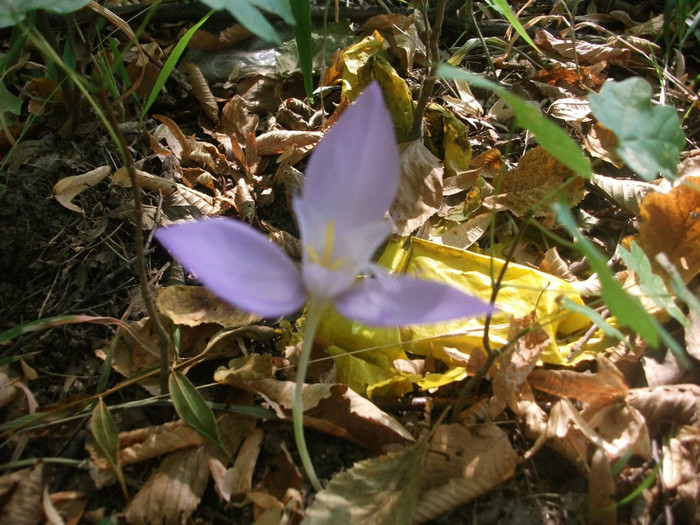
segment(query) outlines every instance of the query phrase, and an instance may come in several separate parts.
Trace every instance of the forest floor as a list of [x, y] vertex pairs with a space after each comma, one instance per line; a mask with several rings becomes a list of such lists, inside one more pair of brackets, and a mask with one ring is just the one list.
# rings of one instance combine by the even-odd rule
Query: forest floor
[[[289, 26], [270, 16], [284, 45], [271, 44], [246, 31], [225, 12], [215, 12], [195, 35], [161, 90], [157, 78], [184, 35], [209, 11], [205, 5], [164, 0], [154, 11], [146, 3], [94, 5], [70, 15], [32, 14], [24, 23], [38, 32], [2, 29], [0, 168], [0, 523], [299, 523], [306, 516], [309, 523], [700, 523], [700, 304], [697, 300], [700, 268], [700, 103], [700, 8], [681, 2], [596, 2], [546, 2], [509, 2], [534, 42], [529, 46], [492, 3], [449, 3], [441, 33], [432, 45], [438, 1], [424, 13], [403, 3], [351, 0], [336, 10], [312, 5], [315, 87], [323, 86], [309, 105]], [[303, 330], [304, 312], [266, 321], [224, 303], [202, 287], [153, 238], [154, 231], [179, 221], [221, 215], [247, 222], [299, 261], [301, 250], [290, 197], [300, 190], [309, 153], [371, 78], [379, 80], [402, 146], [402, 180], [392, 211], [395, 232], [378, 256], [393, 269], [448, 282], [499, 306], [495, 316], [416, 329], [377, 330], [328, 314], [314, 343], [307, 383], [307, 442], [324, 491], [315, 494], [301, 466], [291, 425], [290, 398]], [[591, 162], [592, 176], [561, 163], [522, 108], [535, 108], [549, 116]], [[413, 125], [436, 49], [440, 61], [492, 80], [527, 104], [514, 107], [501, 93], [442, 69], [416, 130]], [[640, 135], [648, 152], [671, 152], [652, 176], [631, 143]], [[630, 83], [628, 99], [601, 89], [637, 78], [650, 88], [648, 101], [625, 113], [646, 89]], [[139, 207], [117, 137], [134, 161]], [[599, 92], [601, 108], [621, 125], [609, 124], [587, 96]], [[162, 335], [167, 336], [168, 368], [161, 367]], [[653, 257], [665, 252], [676, 273]], [[57, 56], [36, 43], [42, 34]], [[115, 124], [116, 135], [105, 131], [104, 120]], [[88, 86], [92, 107], [77, 85]], [[569, 214], [549, 207], [557, 200]]]

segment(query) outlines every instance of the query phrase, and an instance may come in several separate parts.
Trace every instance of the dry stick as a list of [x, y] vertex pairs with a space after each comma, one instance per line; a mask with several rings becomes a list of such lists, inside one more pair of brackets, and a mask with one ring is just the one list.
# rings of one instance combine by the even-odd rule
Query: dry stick
[[[493, 312], [488, 312], [485, 321], [484, 334], [482, 340], [483, 346], [487, 353], [487, 359], [483, 366], [470, 378], [462, 389], [455, 404], [451, 419], [453, 423], [457, 421], [468, 396], [477, 386], [496, 360], [506, 348], [513, 344], [520, 336], [520, 334], [501, 348], [495, 350], [491, 348], [489, 337], [490, 326]], [[525, 216], [522, 227], [519, 229], [507, 254], [498, 276], [494, 284], [489, 303], [494, 304], [509, 265], [513, 257], [518, 244], [526, 229], [532, 216], [532, 211]]]
[[446, 0], [439, 0], [434, 26], [431, 28], [426, 13], [426, 22], [427, 30], [430, 34], [429, 45], [426, 51], [428, 55], [427, 61], [431, 64], [428, 71], [428, 75], [423, 84], [415, 111], [412, 127], [408, 134], [408, 141], [415, 140], [422, 136], [422, 128], [423, 118], [429, 99], [432, 94], [436, 80], [435, 73], [439, 59], [439, 55], [438, 44], [446, 8]]
[[160, 389], [162, 395], [168, 392], [169, 356], [170, 337], [160, 321], [153, 299], [148, 288], [149, 284], [146, 267], [144, 248], [143, 223], [142, 218], [143, 208], [141, 198], [141, 192], [136, 171], [135, 163], [129, 149], [128, 144], [117, 122], [111, 106], [103, 89], [99, 92], [101, 104], [118, 140], [118, 146], [121, 151], [132, 188], [134, 201], [135, 242], [136, 246], [136, 266], [139, 279], [141, 294], [152, 324], [158, 337], [158, 346], [160, 357]]

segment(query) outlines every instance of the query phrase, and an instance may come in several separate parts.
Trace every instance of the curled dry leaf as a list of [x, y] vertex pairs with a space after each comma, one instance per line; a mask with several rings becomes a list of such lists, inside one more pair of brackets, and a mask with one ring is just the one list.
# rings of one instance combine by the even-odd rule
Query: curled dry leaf
[[691, 517], [689, 521], [696, 523], [700, 520], [700, 467], [697, 460], [697, 452], [700, 447], [700, 429], [696, 426], [682, 426], [663, 448], [662, 465], [661, 475], [665, 489], [671, 491], [675, 490], [686, 511], [686, 515]]
[[656, 435], [660, 429], [670, 426], [700, 426], [700, 386], [693, 384], [682, 384], [678, 385], [669, 385], [646, 388], [637, 388], [630, 391], [626, 398], [627, 402], [636, 408], [644, 415], [652, 435]]
[[646, 196], [641, 203], [640, 214], [639, 235], [637, 241], [652, 262], [652, 266], [655, 272], [665, 276], [663, 269], [655, 260], [655, 256], [660, 253], [665, 253], [678, 270], [686, 284], [700, 272], [700, 189], [700, 176], [686, 177], [668, 193], [652, 193]]
[[512, 477], [518, 462], [517, 454], [511, 445], [506, 434], [495, 423], [488, 422], [478, 427], [466, 427], [460, 424], [440, 425], [436, 430], [427, 453], [421, 487], [422, 491], [417, 506], [414, 522], [422, 523], [435, 518], [487, 492]]
[[257, 148], [257, 152], [259, 156], [267, 156], [276, 155], [284, 153], [287, 149], [295, 147], [307, 151], [321, 140], [323, 133], [310, 131], [292, 131], [278, 130], [264, 133], [256, 138]]
[[209, 475], [207, 460], [206, 447], [198, 446], [175, 452], [167, 456], [130, 502], [126, 510], [126, 519], [128, 523], [136, 525], [157, 523], [165, 525], [178, 525], [185, 523], [198, 506], [207, 484]]
[[[304, 416], [305, 425], [323, 432], [350, 440], [370, 450], [377, 450], [389, 444], [405, 441], [413, 441], [411, 434], [391, 416], [381, 410], [370, 401], [362, 397], [343, 384], [326, 385], [322, 384], [304, 385], [303, 399], [305, 409]], [[247, 382], [248, 387], [260, 394], [271, 404], [278, 416], [284, 419], [291, 419], [291, 402], [294, 382], [265, 379]]]
[[216, 125], [219, 125], [219, 111], [217, 102], [209, 86], [207, 81], [198, 67], [193, 62], [187, 62], [186, 67], [189, 82], [192, 86], [192, 93], [198, 101], [203, 112], [210, 121]]
[[557, 370], [541, 369], [535, 370], [530, 374], [528, 379], [532, 387], [558, 396], [571, 398], [597, 405], [604, 405], [612, 401], [624, 398], [627, 394], [629, 389], [621, 373], [608, 359], [601, 355], [597, 358], [598, 370], [595, 374], [590, 374], [567, 370]]
[[72, 203], [73, 198], [84, 191], [96, 185], [106, 177], [111, 171], [110, 167], [106, 165], [94, 169], [87, 173], [81, 175], [65, 177], [58, 181], [54, 186], [52, 190], [53, 197], [63, 206], [66, 208], [79, 213], [84, 213], [83, 209]]
[[402, 145], [400, 161], [401, 165], [401, 177], [397, 194], [391, 210], [399, 235], [407, 235], [418, 228], [440, 209], [442, 201], [442, 187], [443, 169], [438, 158], [433, 155], [425, 146], [422, 140], [418, 140]]
[[[144, 461], [187, 447], [199, 445], [206, 442], [205, 438], [181, 421], [156, 426], [118, 433], [118, 463], [123, 466]], [[109, 462], [95, 446], [89, 444], [85, 445], [94, 463], [101, 469], [106, 470], [110, 468]]]
[[544, 51], [554, 52], [564, 58], [574, 60], [572, 59], [577, 58], [579, 64], [594, 65], [604, 61], [624, 67], [629, 63], [631, 56], [631, 50], [628, 48], [621, 48], [615, 47], [611, 44], [595, 44], [577, 39], [575, 42], [571, 39], [560, 39], [556, 38], [546, 31], [538, 31], [534, 40], [538, 47]]
[[633, 215], [639, 214], [640, 210], [640, 205], [644, 198], [650, 193], [658, 191], [658, 187], [654, 184], [637, 180], [627, 180], [614, 177], [608, 177], [594, 174], [590, 182], [602, 191], [611, 199], [622, 208]]

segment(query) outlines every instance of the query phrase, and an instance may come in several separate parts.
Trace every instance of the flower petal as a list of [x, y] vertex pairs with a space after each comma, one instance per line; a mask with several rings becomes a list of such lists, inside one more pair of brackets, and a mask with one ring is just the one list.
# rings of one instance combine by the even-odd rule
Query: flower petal
[[183, 223], [157, 230], [155, 236], [187, 270], [195, 274], [201, 283], [222, 299], [237, 307], [265, 317], [277, 317], [293, 313], [302, 307], [306, 300], [306, 294], [297, 268], [278, 246], [272, 243], [263, 235], [244, 223], [223, 218]]
[[492, 306], [447, 284], [404, 276], [384, 276], [374, 279], [366, 279], [355, 286], [334, 302], [338, 311], [347, 317], [374, 326], [392, 326], [431, 323], [482, 315], [493, 310]]
[[396, 196], [400, 172], [399, 157], [392, 120], [384, 102], [381, 89], [375, 81], [367, 87], [354, 104], [347, 109], [314, 150], [308, 162], [301, 198], [301, 207], [316, 209], [320, 216], [334, 220], [336, 228], [340, 230], [351, 229], [355, 224], [382, 220]]

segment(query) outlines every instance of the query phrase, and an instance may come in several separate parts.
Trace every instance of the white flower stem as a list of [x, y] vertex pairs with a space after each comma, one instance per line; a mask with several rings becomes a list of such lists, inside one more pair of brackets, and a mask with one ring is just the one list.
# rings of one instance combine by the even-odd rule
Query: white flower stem
[[314, 340], [325, 304], [311, 299], [307, 306], [306, 318], [304, 330], [304, 336], [301, 353], [297, 366], [296, 381], [292, 399], [293, 428], [296, 445], [305, 471], [312, 485], [316, 491], [321, 491], [322, 487], [316, 475], [306, 444], [303, 423], [304, 415], [303, 392], [307, 370]]

